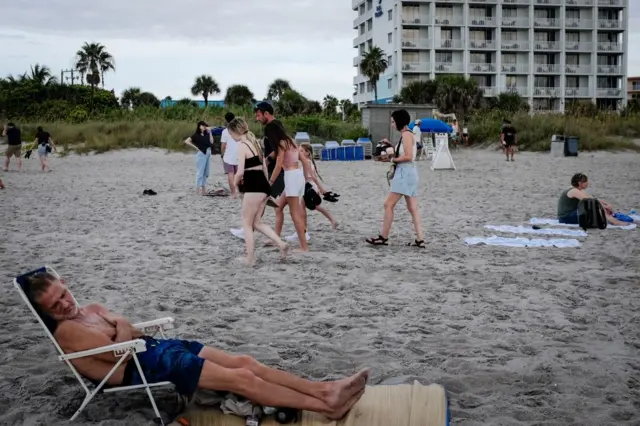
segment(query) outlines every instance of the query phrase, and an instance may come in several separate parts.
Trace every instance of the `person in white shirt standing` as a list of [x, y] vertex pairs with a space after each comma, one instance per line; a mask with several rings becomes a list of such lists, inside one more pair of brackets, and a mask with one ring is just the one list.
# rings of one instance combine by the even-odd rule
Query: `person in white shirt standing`
[[421, 125], [421, 120], [417, 119], [413, 128], [412, 131], [415, 137], [415, 141], [417, 142], [418, 148], [419, 149], [423, 148], [422, 147], [422, 141], [420, 125]]
[[[222, 154], [224, 172], [227, 176], [232, 198], [237, 198], [237, 189], [235, 183], [235, 175], [237, 171], [238, 163], [238, 143], [231, 137], [227, 128], [225, 128], [221, 135], [221, 156]], [[232, 112], [228, 112], [225, 116], [225, 120], [227, 125], [236, 118]]]

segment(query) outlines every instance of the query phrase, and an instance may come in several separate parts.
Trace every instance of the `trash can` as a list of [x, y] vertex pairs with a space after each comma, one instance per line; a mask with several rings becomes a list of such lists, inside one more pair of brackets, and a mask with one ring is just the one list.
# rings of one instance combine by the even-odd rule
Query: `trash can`
[[562, 157], [564, 154], [566, 157], [565, 150], [565, 139], [564, 135], [552, 135], [551, 142], [550, 152], [553, 157]]
[[569, 137], [565, 139], [564, 146], [564, 156], [572, 156], [576, 157], [578, 156], [579, 144], [579, 138], [575, 136], [569, 136]]

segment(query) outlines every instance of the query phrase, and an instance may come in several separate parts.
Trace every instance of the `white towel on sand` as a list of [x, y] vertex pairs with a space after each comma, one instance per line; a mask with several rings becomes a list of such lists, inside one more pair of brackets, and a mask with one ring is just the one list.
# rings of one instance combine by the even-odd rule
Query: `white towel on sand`
[[521, 237], [511, 238], [499, 237], [494, 235], [490, 237], [470, 237], [465, 239], [465, 244], [470, 245], [480, 245], [480, 244], [496, 246], [519, 247], [545, 247], [568, 248], [580, 247], [580, 242], [575, 239], [530, 239]]
[[[528, 222], [533, 225], [543, 225], [560, 226], [573, 227], [577, 227], [580, 225], [570, 224], [560, 224], [557, 219], [547, 218], [533, 218]], [[608, 225], [606, 229], [616, 229], [631, 230], [637, 228], [637, 224], [633, 223], [629, 223], [631, 224], [624, 226]], [[635, 221], [637, 216], [631, 216]], [[640, 217], [637, 218], [640, 219]]]
[[498, 226], [494, 225], [486, 225], [485, 228], [496, 231], [509, 233], [524, 234], [552, 235], [557, 236], [562, 236], [585, 237], [588, 235], [585, 231], [573, 229], [553, 229], [549, 228], [541, 229], [534, 229], [530, 227], [519, 226], [501, 225]]

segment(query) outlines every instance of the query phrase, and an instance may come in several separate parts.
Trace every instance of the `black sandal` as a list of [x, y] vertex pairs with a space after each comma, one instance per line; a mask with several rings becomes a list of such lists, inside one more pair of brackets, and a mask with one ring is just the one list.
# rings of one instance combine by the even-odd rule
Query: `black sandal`
[[417, 240], [417, 239], [413, 241], [415, 242], [408, 243], [407, 246], [412, 246], [420, 248], [426, 248], [424, 241], [425, 240]]
[[387, 246], [388, 244], [388, 239], [386, 239], [380, 235], [378, 237], [374, 238], [367, 238], [365, 241], [370, 244], [373, 245], [383, 245]]

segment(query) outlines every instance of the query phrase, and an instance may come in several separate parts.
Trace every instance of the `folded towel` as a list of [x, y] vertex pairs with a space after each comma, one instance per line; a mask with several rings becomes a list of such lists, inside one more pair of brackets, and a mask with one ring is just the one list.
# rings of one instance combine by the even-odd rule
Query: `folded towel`
[[[547, 218], [533, 218], [528, 222], [533, 225], [545, 225], [558, 226], [575, 227], [579, 227], [579, 225], [571, 224], [560, 224], [557, 219]], [[608, 225], [606, 229], [616, 229], [631, 230], [637, 228], [637, 224], [633, 223], [625, 226]], [[631, 215], [632, 219], [635, 216]], [[640, 219], [640, 217], [637, 218]]]
[[528, 234], [551, 235], [562, 236], [585, 237], [588, 235], [585, 231], [572, 229], [534, 229], [530, 227], [518, 226], [502, 225], [498, 226], [494, 225], [486, 225], [485, 228], [501, 232], [515, 233], [520, 234]]
[[465, 239], [465, 244], [470, 245], [480, 245], [480, 244], [496, 246], [519, 247], [545, 247], [568, 248], [580, 247], [580, 242], [575, 239], [529, 239], [521, 237], [515, 238], [505, 238], [494, 235], [490, 237], [470, 237]]

